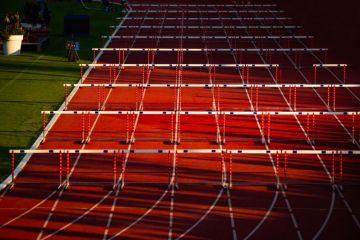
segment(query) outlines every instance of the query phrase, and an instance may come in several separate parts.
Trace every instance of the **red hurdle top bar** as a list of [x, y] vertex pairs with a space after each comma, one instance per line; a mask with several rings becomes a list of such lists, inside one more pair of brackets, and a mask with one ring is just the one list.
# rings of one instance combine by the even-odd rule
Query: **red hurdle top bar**
[[176, 152], [182, 154], [199, 154], [222, 153], [245, 154], [276, 154], [301, 155], [330, 155], [334, 154], [339, 155], [360, 155], [360, 150], [341, 150], [337, 149], [329, 150], [314, 150], [292, 149], [275, 149], [271, 150], [259, 149], [178, 149], [174, 151], [174, 149], [135, 149], [131, 150], [127, 149], [14, 149], [9, 151], [9, 153], [22, 154], [56, 154], [60, 153], [83, 154], [95, 154], [118, 153], [128, 153], [151, 154], [163, 154], [172, 153]]

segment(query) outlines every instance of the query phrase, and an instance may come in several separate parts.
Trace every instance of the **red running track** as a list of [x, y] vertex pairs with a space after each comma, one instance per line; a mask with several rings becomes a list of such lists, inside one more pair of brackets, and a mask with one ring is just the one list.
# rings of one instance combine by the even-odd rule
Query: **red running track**
[[[335, 185], [331, 188], [332, 155], [287, 155], [286, 178], [284, 174], [285, 155], [279, 155], [279, 174], [276, 178], [277, 155], [232, 155], [232, 190], [221, 187], [222, 168], [226, 170], [226, 179], [229, 179], [230, 155], [225, 153], [223, 165], [221, 154], [180, 154], [176, 157], [166, 154], [131, 154], [125, 156], [125, 188], [121, 191], [118, 185], [113, 191], [113, 154], [93, 154], [69, 155], [70, 188], [57, 190], [59, 182], [59, 156], [54, 154], [34, 154], [16, 180], [15, 188], [2, 192], [0, 203], [0, 237], [6, 239], [70, 239], [178, 239], [297, 239], [358, 239], [360, 235], [359, 216], [359, 164], [356, 156], [343, 156], [343, 176], [340, 180], [340, 156], [335, 156]], [[46, 142], [38, 147], [42, 149], [286, 149], [358, 149], [358, 145], [352, 144], [351, 135], [353, 125], [351, 116], [317, 116], [313, 133], [315, 145], [307, 144], [307, 116], [271, 116], [271, 144], [261, 142], [261, 116], [226, 116], [226, 145], [216, 144], [216, 134], [218, 127], [223, 137], [222, 118], [215, 115], [197, 116], [181, 116], [180, 125], [172, 125], [170, 115], [161, 116], [141, 115], [130, 116], [122, 115], [117, 116], [105, 115], [86, 117], [84, 127], [81, 115], [60, 115], [48, 133]], [[130, 13], [121, 24], [137, 27], [116, 31], [116, 35], [186, 36], [197, 35], [212, 36], [241, 35], [302, 35], [299, 29], [279, 30], [206, 29], [202, 30], [186, 29], [182, 32], [175, 29], [142, 29], [141, 25], [198, 25], [202, 26], [221, 25], [292, 25], [291, 20], [221, 21], [221, 18], [238, 17], [282, 17], [285, 13], [250, 12], [246, 13], [205, 12], [197, 13]], [[294, 106], [294, 91], [291, 106], [288, 88], [260, 89], [256, 105], [254, 88], [252, 103], [249, 89], [221, 89], [201, 88], [183, 88], [181, 92], [181, 110], [211, 110], [219, 103], [221, 110], [250, 111], [257, 105], [258, 111], [290, 111]], [[174, 103], [180, 103], [179, 93], [172, 88], [99, 88], [78, 88], [68, 105], [68, 110], [96, 110], [100, 101], [102, 110], [133, 110], [139, 107], [144, 110], [174, 110]], [[228, 52], [210, 54], [185, 52], [183, 63], [277, 63], [281, 65], [282, 78], [277, 81], [284, 83], [314, 83], [312, 64], [323, 62], [323, 53], [302, 53], [298, 68], [295, 64], [296, 54], [278, 53], [267, 56], [263, 53], [248, 53], [232, 55]], [[271, 40], [257, 41], [220, 39], [216, 40], [162, 39], [148, 40], [134, 39], [113, 39], [108, 47], [211, 48], [257, 48], [262, 47], [281, 48], [289, 45], [294, 48], [309, 46], [308, 41], [298, 40], [283, 41]], [[126, 68], [112, 73], [112, 82], [121, 83], [175, 83], [175, 68], [156, 68], [143, 72], [143, 68]], [[216, 68], [216, 78], [210, 77], [207, 69], [184, 68], [182, 83], [244, 83], [237, 69]], [[297, 111], [328, 111], [326, 88], [312, 89], [297, 89]], [[133, 10], [155, 9], [160, 10], [257, 10], [278, 9], [273, 6], [224, 6], [215, 8], [205, 5], [201, 7], [177, 6], [132, 6]], [[339, 89], [336, 93], [336, 108], [340, 111], [351, 111], [360, 108], [359, 89]], [[318, 69], [317, 83], [342, 83], [341, 71], [337, 69]], [[109, 69], [98, 68], [90, 70], [83, 83], [109, 83]], [[274, 83], [273, 72], [266, 69], [251, 69], [249, 83]], [[129, 19], [144, 16], [157, 18], [172, 17], [215, 17], [219, 20], [166, 21]], [[154, 63], [177, 63], [177, 52], [158, 52], [154, 58]], [[147, 53], [130, 53], [125, 56], [125, 63], [147, 63]], [[118, 63], [117, 53], [101, 52], [98, 63]], [[169, 187], [169, 161], [171, 177], [176, 160], [178, 191], [173, 185]], [[170, 142], [172, 129], [177, 129], [180, 134], [181, 143], [177, 146]], [[87, 138], [90, 125], [90, 144], [81, 144], [83, 126]], [[127, 130], [135, 140], [134, 144], [126, 144]], [[66, 155], [63, 154], [63, 173], [66, 173]], [[119, 177], [121, 167], [119, 162], [117, 168]], [[350, 77], [347, 82], [357, 82]], [[360, 134], [357, 126], [354, 134]]]

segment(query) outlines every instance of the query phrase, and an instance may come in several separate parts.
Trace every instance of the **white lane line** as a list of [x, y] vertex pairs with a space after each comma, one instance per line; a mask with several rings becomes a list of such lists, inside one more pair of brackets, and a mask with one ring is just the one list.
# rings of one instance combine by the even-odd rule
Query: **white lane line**
[[[57, 207], [66, 188], [67, 187], [63, 187], [60, 192], [57, 198], [52, 207], [50, 212], [47, 217], [47, 218], [44, 223], [39, 234], [38, 235], [37, 240], [43, 239], [47, 239], [50, 235], [51, 236], [55, 235], [58, 231], [55, 232], [44, 238], [42, 238], [44, 231], [47, 227]], [[93, 123], [88, 136], [87, 135], [87, 140], [91, 137], [90, 136], [94, 130], [98, 121], [99, 121], [100, 117], [101, 116], [97, 116]], [[77, 157], [69, 175], [69, 180], [70, 178], [74, 172], [79, 160], [80, 160], [81, 155], [80, 153]], [[111, 88], [106, 98], [103, 103], [102, 108], [104, 108], [111, 94], [112, 90]], [[107, 197], [101, 199], [100, 202], [104, 201], [110, 194], [112, 190], [105, 195]], [[86, 145], [86, 140], [80, 149], [85, 149]], [[70, 222], [72, 223], [70, 224], [65, 225], [65, 226], [69, 225], [69, 226], [74, 222]], [[116, 78], [117, 79], [120, 73], [119, 72]], [[101, 204], [98, 201], [97, 205]]]
[[222, 194], [224, 190], [222, 187], [216, 198], [212, 204], [208, 209], [204, 215], [199, 219], [198, 219], [196, 223], [194, 224], [188, 229], [177, 238], [175, 239], [177, 240], [183, 238], [185, 236], [201, 223], [208, 215], [213, 209], [217, 204], [218, 201], [222, 195]]
[[[312, 239], [314, 240], [319, 238], [320, 235], [323, 231], [331, 217], [333, 211], [331, 210], [332, 211], [328, 211], [327, 215], [323, 223], [316, 234], [315, 235]], [[331, 202], [329, 208], [330, 209], [334, 209], [335, 201], [335, 196], [336, 196], [334, 191], [333, 190], [331, 197]]]
[[0, 229], [4, 227], [21, 218], [26, 215], [32, 211], [37, 208], [49, 199], [57, 192], [55, 191], [52, 192], [52, 193], [48, 195], [48, 196], [38, 203], [26, 211], [20, 214], [14, 218], [5, 223], [0, 226]]
[[[229, 209], [229, 215], [232, 231], [233, 240], [237, 240], [237, 235], [236, 228], [233, 211], [231, 199], [231, 196], [229, 188], [227, 188], [227, 201]], [[221, 130], [219, 124], [219, 118], [218, 114], [215, 115], [215, 119], [217, 126], [217, 130], [220, 134], [218, 136], [218, 140], [220, 144], [219, 147], [221, 151], [222, 149], [222, 144], [225, 139], [223, 139], [222, 140], [222, 136], [225, 138], [225, 137], [226, 136], [221, 134]], [[224, 180], [226, 183], [226, 173], [227, 173], [226, 169], [225, 158], [224, 157], [223, 159], [221, 155], [221, 159], [224, 169], [222, 169], [222, 176], [224, 176]], [[214, 88], [212, 88], [212, 94], [213, 102], [212, 100], [213, 108], [216, 109], [216, 105]], [[208, 43], [206, 42], [206, 38], [204, 32], [204, 28], [202, 28], [203, 38], [203, 42], [205, 46], [205, 48], [208, 48]], [[205, 52], [208, 64], [209, 62], [210, 64], [208, 52]], [[213, 82], [211, 77], [208, 79], [210, 80], [210, 84], [215, 84], [215, 82]], [[228, 40], [227, 35], [225, 30], [224, 29], [225, 36], [228, 42]], [[220, 106], [218, 106], [218, 111], [220, 111]], [[202, 26], [203, 25], [203, 21], [201, 21]], [[223, 24], [222, 19], [221, 22]], [[220, 99], [217, 100], [220, 101]], [[200, 15], [201, 17], [201, 12]]]
[[[353, 219], [358, 228], [360, 229], [360, 226], [359, 221], [355, 215], [353, 213], [352, 209], [346, 200], [344, 196], [340, 190], [339, 189], [337, 185], [334, 186], [334, 187], [340, 196], [349, 212], [352, 216]], [[334, 77], [339, 81], [337, 82], [343, 83], [343, 81], [338, 77], [336, 75], [331, 68], [326, 68], [331, 74]], [[360, 103], [360, 99], [351, 89], [347, 88], [347, 89]], [[323, 63], [322, 61], [316, 54], [312, 53], [312, 54], [318, 61], [318, 62], [322, 64]], [[297, 41], [304, 46], [306, 46], [306, 45], [303, 41], [298, 39]], [[345, 127], [341, 124], [347, 133], [351, 136], [351, 135]], [[294, 36], [294, 33], [290, 30], [287, 31]], [[355, 142], [358, 148], [360, 148], [358, 142]], [[284, 24], [280, 19], [279, 21], [283, 26]], [[340, 120], [336, 117], [338, 121]], [[305, 79], [308, 79], [305, 77], [304, 75]]]
[[[286, 203], [290, 216], [291, 216], [292, 222], [295, 228], [299, 239], [302, 240], [303, 238], [299, 228], [298, 225], [297, 221], [292, 211], [292, 209], [289, 201], [286, 201]], [[277, 175], [278, 183], [280, 183], [280, 181], [278, 173], [275, 167], [275, 164], [273, 160], [271, 155], [269, 156], [273, 166], [276, 177]], [[280, 187], [281, 192], [285, 200], [287, 200], [286, 194], [281, 184], [278, 184], [278, 187]], [[263, 63], [265, 63], [266, 62], [262, 56], [262, 55], [258, 53], [258, 55]], [[268, 71], [270, 75], [274, 82], [276, 82], [272, 73], [270, 72], [272, 71]], [[266, 147], [266, 149], [268, 149], [268, 145], [265, 139], [264, 143]], [[291, 106], [288, 103], [286, 99], [284, 98], [290, 108], [291, 110]], [[257, 46], [256, 45], [253, 40], [252, 42], [253, 46]], [[246, 29], [246, 33], [250, 36], [250, 35]], [[236, 14], [237, 14], [238, 17], [238, 11]], [[281, 88], [280, 91], [282, 94]], [[283, 97], [285, 96], [282, 93]], [[243, 24], [242, 20], [241, 23], [242, 24]], [[266, 137], [264, 136], [263, 136], [264, 138]]]
[[[334, 204], [330, 206], [329, 213], [321, 227], [315, 236], [318, 236], [327, 224], [330, 219], [330, 216], [333, 211], [334, 205]], [[342, 199], [348, 210], [354, 220], [354, 221], [360, 230], [360, 228], [359, 221], [355, 215], [353, 215], [351, 207], [348, 205], [344, 197], [342, 197]], [[343, 128], [347, 134], [351, 137], [352, 137], [351, 133], [348, 130], [337, 116], [335, 116], [335, 118]], [[288, 55], [287, 53], [284, 53], [290, 61], [295, 66], [298, 71], [307, 82], [308, 82], [308, 80], [304, 74], [296, 67], [296, 65]], [[318, 154], [317, 157], [326, 171], [330, 179], [330, 181], [332, 181], [331, 176], [321, 158]], [[330, 109], [330, 108], [324, 100], [319, 94], [316, 89], [313, 89], [313, 90], [319, 98], [328, 109]], [[340, 194], [341, 192], [337, 186], [338, 185], [333, 185], [334, 189]], [[333, 74], [340, 83], [342, 82], [329, 68], [329, 71]], [[321, 64], [323, 62], [315, 55], [314, 55]], [[355, 142], [356, 146], [360, 148], [359, 142]], [[302, 44], [304, 46], [306, 46], [302, 41], [298, 40], [298, 42]], [[279, 47], [280, 45], [275, 39], [274, 41]], [[351, 92], [354, 96], [354, 93], [350, 90], [352, 89], [347, 89]], [[290, 33], [294, 35], [291, 30]], [[314, 148], [312, 144], [311, 144], [313, 148]], [[281, 21], [280, 22], [283, 24]]]
[[[176, 163], [178, 161], [176, 152], [178, 140], [180, 140], [178, 134], [179, 136], [179, 127], [180, 121], [179, 116], [180, 116], [178, 111], [182, 110], [181, 109], [181, 102], [180, 95], [181, 87], [177, 89], [176, 104], [176, 109], [173, 109], [176, 111], [175, 122], [174, 144], [173, 167], [172, 175], [170, 183], [171, 189], [170, 207], [169, 212], [169, 223], [168, 240], [172, 240], [173, 236], [173, 218], [175, 191], [177, 177], [176, 174], [177, 174], [176, 169], [177, 168]], [[179, 85], [179, 83], [182, 84], [182, 78], [181, 74], [177, 74], [178, 80], [177, 78], [175, 84]], [[182, 14], [181, 29], [181, 36], [183, 36], [183, 32], [184, 20], [183, 21], [184, 14]], [[183, 60], [182, 56], [180, 53], [180, 58], [178, 64], [182, 64]], [[180, 47], [181, 49], [183, 44], [183, 40], [181, 37], [180, 42]]]
[[[168, 190], [165, 190], [163, 194], [161, 196], [148, 210], [142, 216], [137, 219], [131, 224], [117, 233], [109, 239], [115, 238], [116, 237], [120, 235], [135, 225], [139, 222], [146, 216], [155, 208], [157, 207], [157, 206], [167, 194]], [[106, 227], [104, 232], [103, 239], [106, 239], [110, 228], [112, 219], [114, 214], [115, 207], [117, 203], [117, 197], [119, 193], [119, 190], [118, 192], [120, 186], [118, 184], [116, 195], [113, 202], [111, 211], [108, 220]], [[139, 109], [143, 109], [143, 102], [145, 95], [147, 89], [145, 88], [143, 92], [143, 93]], [[149, 71], [147, 75], [147, 83], [149, 83], [151, 71]], [[135, 126], [137, 126], [138, 120], [140, 116], [141, 115], [137, 115], [137, 120], [136, 118]], [[132, 139], [134, 139], [135, 134], [135, 130], [134, 130], [130, 141], [130, 143]], [[156, 45], [158, 45], [159, 41], [159, 39], [158, 38]], [[126, 157], [125, 166], [126, 166], [128, 157], [127, 159]], [[161, 30], [159, 34], [161, 34]], [[129, 145], [130, 149], [131, 145]], [[140, 31], [139, 29], [138, 34]], [[141, 22], [144, 23], [144, 22], [145, 21]]]
[[230, 190], [228, 188], [227, 191], [227, 196], [228, 200], [227, 198], [229, 208], [229, 212], [231, 224], [233, 239], [234, 240], [238, 239], [237, 238], [236, 228], [234, 218], [233, 210], [232, 206]]
[[[249, 239], [262, 225], [267, 219], [272, 211], [278, 199], [279, 192], [277, 188], [272, 201], [270, 205], [262, 219], [259, 222], [252, 230], [252, 231], [247, 234], [244, 239]], [[278, 185], [279, 187], [280, 180], [275, 167], [275, 163], [273, 161], [271, 154], [269, 156], [276, 180], [277, 187]], [[251, 109], [253, 110], [255, 109], [253, 105], [252, 101], [250, 101], [250, 97], [247, 89], [245, 89], [248, 100], [250, 104]], [[255, 117], [259, 131], [262, 136], [263, 139], [264, 137], [263, 133], [262, 133], [259, 121], [256, 115]], [[245, 81], [244, 80], [238, 68], [238, 73], [243, 83]], [[235, 63], [237, 63], [237, 59], [234, 54], [233, 52], [232, 55]], [[233, 47], [229, 40], [229, 38], [226, 38], [228, 43], [229, 47]], [[228, 36], [226, 31], [224, 27], [224, 30], [225, 36]], [[265, 141], [266, 150], [267, 149], [268, 151], [268, 147]], [[247, 34], [249, 36], [248, 31]], [[218, 15], [220, 16], [219, 12]]]
[[[216, 198], [213, 203], [209, 206], [208, 210], [197, 220], [195, 224], [194, 224], [183, 233], [177, 238], [175, 239], [180, 239], [184, 237], [185, 236], [196, 227], [210, 214], [213, 209], [217, 204], [218, 201], [222, 195], [224, 189], [222, 187], [218, 194]], [[213, 105], [215, 104], [214, 97], [214, 92], [212, 92], [213, 96]], [[212, 81], [211, 78], [209, 78], [210, 82]], [[207, 61], [209, 61], [208, 59]], [[204, 33], [203, 34], [204, 36]], [[216, 105], [215, 106], [216, 108]], [[221, 145], [220, 146], [221, 148]], [[223, 162], [223, 159], [222, 160]]]
[[355, 215], [347, 200], [345, 198], [343, 194], [339, 189], [337, 185], [334, 186], [338, 193], [341, 199], [343, 200], [344, 204], [351, 215], [355, 223], [360, 230], [360, 225], [359, 221]]
[[[64, 192], [65, 188], [66, 187], [63, 187], [60, 192], [57, 198], [52, 207], [50, 212], [47, 217], [42, 227], [40, 232], [37, 237], [37, 240], [44, 239], [46, 239], [56, 234], [61, 231], [88, 214], [90, 212], [97, 206], [101, 203], [111, 194], [112, 190], [108, 192], [105, 196], [91, 208], [83, 214], [81, 215], [73, 221], [67, 224], [61, 228], [45, 237], [46, 238], [42, 238], [44, 231], [47, 227], [57, 207]], [[74, 172], [78, 162], [80, 160], [81, 154], [79, 154], [73, 166], [68, 178], [69, 180], [73, 173]], [[99, 115], [94, 121], [91, 128], [88, 137], [87, 135], [87, 140], [91, 137], [90, 136], [95, 128], [97, 123], [99, 120]], [[107, 96], [103, 103], [102, 108], [104, 108], [111, 94], [112, 90], [112, 88], [107, 95]], [[87, 141], [85, 141], [86, 142], [82, 145], [82, 149], [85, 149]], [[121, 25], [125, 20], [128, 14], [124, 17], [124, 18], [119, 25]], [[112, 35], [116, 34], [116, 33], [119, 29], [115, 29]], [[120, 74], [120, 70], [116, 77], [115, 81], [117, 80]], [[101, 50], [98, 56], [99, 56], [103, 53]], [[110, 43], [108, 42], [105, 44], [107, 45]]]

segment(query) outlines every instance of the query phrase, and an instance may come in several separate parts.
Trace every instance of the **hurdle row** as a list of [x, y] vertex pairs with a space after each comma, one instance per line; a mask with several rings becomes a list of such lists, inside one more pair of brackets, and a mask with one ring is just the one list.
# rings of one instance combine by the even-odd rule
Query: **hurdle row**
[[257, 35], [259, 36], [247, 36], [243, 35], [237, 36], [193, 36], [195, 35], [189, 36], [177, 36], [173, 35], [173, 36], [168, 35], [160, 36], [148, 36], [137, 35], [139, 36], [131, 35], [111, 36], [104, 36], [104, 35], [100, 38], [109, 39], [107, 38], [114, 39], [131, 39], [135, 38], [140, 39], [150, 39], [154, 38], [154, 39], [158, 38], [163, 39], [253, 39], [251, 40], [258, 39], [314, 39], [314, 36], [303, 36], [299, 35], [289, 36], [273, 36], [267, 35], [263, 36]]
[[226, 28], [233, 29], [301, 29], [302, 27], [303, 26], [299, 26], [285, 25], [286, 26], [280, 25], [268, 26], [262, 25], [250, 26], [252, 25], [246, 26], [240, 26], [234, 25], [230, 26], [230, 25], [225, 26], [221, 25], [218, 26], [214, 25], [208, 25], [204, 26], [200, 25], [185, 25], [187, 26], [179, 25], [166, 25], [162, 26], [154, 25], [140, 25], [142, 26], [134, 25], [126, 25], [116, 26], [112, 25], [108, 27], [110, 28], [123, 29], [132, 29], [136, 28], [147, 29], [159, 28], [164, 29], [205, 29], [203, 28], [210, 29], [228, 29]]
[[235, 52], [233, 51], [240, 52], [314, 52], [319, 51], [321, 52], [328, 51], [328, 48], [181, 48], [127, 48], [92, 48], [93, 51], [132, 51], [136, 52], [147, 51], [173, 52], [179, 51], [188, 52]]
[[287, 116], [310, 115], [336, 116], [343, 115], [359, 115], [360, 111], [130, 111], [126, 110], [112, 111], [95, 111], [77, 110], [75, 111], [41, 111], [41, 114], [52, 115], [80, 115], [85, 113], [92, 115], [125, 115], [129, 114], [146, 115], [169, 115], [173, 114], [188, 115], [213, 115], [217, 114], [224, 115], [242, 116], [261, 115], [272, 115]]
[[174, 151], [173, 149], [130, 149], [132, 150], [127, 149], [13, 149], [9, 150], [9, 153], [20, 154], [49, 154], [69, 152], [71, 154], [93, 154], [116, 153], [125, 153], [148, 154], [161, 154], [174, 153], [176, 152], [180, 154], [201, 154], [222, 153], [245, 154], [251, 154], [255, 155], [259, 154], [274, 154], [279, 153], [293, 155], [330, 155], [334, 154], [339, 155], [360, 155], [360, 150], [349, 150], [333, 149], [319, 150], [297, 149], [273, 149], [269, 150], [263, 149], [217, 149], [178, 149]]
[[[125, 154], [167, 154], [168, 158], [167, 162], [168, 166], [169, 184], [171, 184], [171, 176], [173, 171], [173, 167], [175, 167], [175, 183], [177, 182], [179, 154], [221, 154], [221, 173], [222, 177], [221, 184], [225, 188], [226, 179], [224, 178], [226, 159], [228, 156], [229, 174], [229, 185], [226, 187], [232, 188], [233, 162], [233, 155], [275, 155], [275, 173], [278, 177], [280, 174], [280, 156], [284, 156], [283, 164], [285, 181], [287, 180], [288, 160], [288, 155], [332, 155], [331, 164], [331, 184], [335, 183], [336, 170], [335, 155], [340, 156], [338, 163], [340, 181], [343, 177], [343, 156], [349, 156], [360, 155], [360, 150], [341, 150], [337, 149], [331, 150], [322, 150], [284, 149], [270, 150], [248, 149], [179, 149], [175, 150], [171, 149], [87, 149], [13, 149], [8, 151], [11, 155], [12, 181], [11, 186], [15, 185], [14, 169], [15, 165], [15, 154], [59, 154], [59, 188], [63, 186], [69, 189], [70, 183], [70, 154], [111, 154], [113, 161], [113, 189], [116, 189], [118, 183], [117, 176], [119, 173], [119, 182], [121, 191], [125, 185]], [[172, 166], [171, 161], [171, 153], [175, 159], [175, 166]], [[65, 169], [63, 172], [63, 153], [66, 157], [65, 165]], [[120, 173], [117, 167], [119, 155], [120, 155]], [[65, 171], [65, 180], [63, 183], [62, 178]]]
[[161, 9], [157, 10], [132, 10], [131, 13], [284, 13], [284, 11], [282, 10], [188, 10], [184, 9], [180, 10], [164, 10]]
[[359, 88], [360, 84], [291, 84], [293, 83], [285, 84], [231, 84], [233, 83], [226, 84], [220, 83], [222, 84], [145, 84], [125, 83], [123, 84], [64, 84], [63, 87], [104, 87], [109, 88], [128, 87], [147, 88], [151, 87], [158, 88], [173, 88], [177, 87], [190, 88], [218, 88], [216, 87], [225, 88], [283, 88], [288, 88], [292, 87], [301, 88], [334, 88], [332, 87], [339, 88]]
[[276, 4], [129, 4], [133, 7], [276, 7]]
[[146, 64], [112, 64], [108, 63], [104, 64], [97, 63], [95, 64], [79, 64], [80, 67], [196, 67], [207, 67], [205, 68], [212, 67], [218, 67], [233, 68], [235, 67], [240, 68], [238, 67], [247, 68], [245, 67], [252, 68], [268, 68], [279, 67], [279, 64], [174, 64], [150, 64], [152, 63]]
[[[222, 18], [216, 17], [183, 17], [185, 18], [177, 17], [165, 17], [166, 20], [186, 20], [190, 21], [195, 20], [236, 20], [261, 21], [281, 20], [292, 20], [292, 18], [288, 17], [226, 17]], [[160, 20], [164, 18], [156, 17], [128, 17], [127, 20]], [[120, 16], [115, 19], [119, 20], [123, 19]]]

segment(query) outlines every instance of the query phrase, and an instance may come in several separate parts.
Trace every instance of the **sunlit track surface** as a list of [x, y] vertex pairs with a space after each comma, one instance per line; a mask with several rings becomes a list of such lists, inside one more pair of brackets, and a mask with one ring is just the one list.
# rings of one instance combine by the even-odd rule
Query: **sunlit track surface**
[[[314, 45], [313, 37], [303, 32], [286, 13], [273, 4], [235, 4], [231, 1], [184, 1], [130, 1], [128, 14], [119, 24], [110, 28], [114, 34], [102, 37], [108, 44], [93, 49], [94, 61], [90, 64], [79, 67], [81, 78], [78, 84], [64, 86], [64, 105], [57, 111], [48, 111], [38, 117], [44, 120], [44, 130], [38, 140], [43, 142], [35, 149], [13, 152], [9, 157], [19, 153], [33, 153], [28, 163], [15, 179], [13, 188], [6, 188], [1, 192], [0, 207], [0, 238], [13, 239], [109, 239], [358, 239], [360, 235], [359, 177], [360, 171], [358, 156], [360, 149], [360, 91], [358, 79], [353, 79], [348, 65], [327, 57], [327, 47]], [[55, 120], [47, 125], [48, 114], [56, 114]]]

